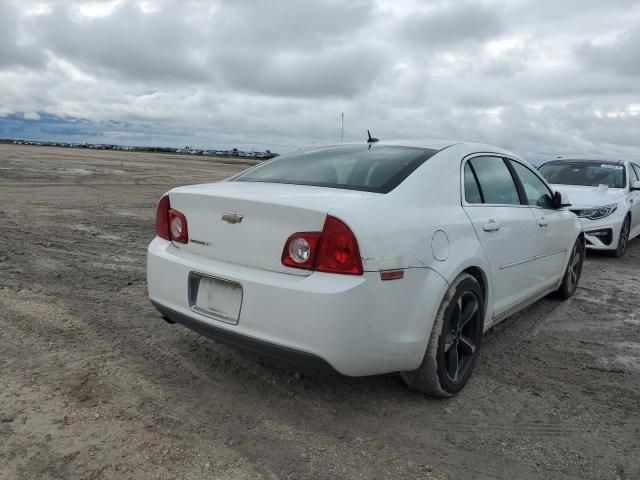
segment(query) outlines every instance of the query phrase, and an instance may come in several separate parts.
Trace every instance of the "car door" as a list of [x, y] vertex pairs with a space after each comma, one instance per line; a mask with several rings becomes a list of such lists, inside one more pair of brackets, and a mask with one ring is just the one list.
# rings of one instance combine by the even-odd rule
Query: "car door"
[[574, 234], [575, 216], [568, 209], [560, 208], [554, 208], [552, 200], [553, 192], [540, 175], [518, 160], [508, 159], [516, 175], [525, 198], [530, 209], [536, 218], [537, 230], [537, 242], [536, 259], [533, 264], [537, 284], [544, 288], [552, 286], [560, 281], [564, 273], [567, 257], [576, 239], [572, 238]]
[[505, 160], [501, 157], [483, 154], [466, 159], [463, 165], [464, 184], [463, 207], [472, 223], [490, 264], [493, 293], [493, 306], [494, 316], [499, 316], [532, 296], [538, 287], [534, 283], [534, 278], [531, 265], [535, 258], [537, 242], [537, 226], [535, 217], [528, 206], [522, 204], [515, 182]]
[[629, 200], [631, 212], [631, 219], [632, 219], [630, 236], [634, 237], [638, 235], [640, 228], [640, 190], [634, 190], [631, 188], [635, 180], [636, 181], [640, 181], [640, 168], [637, 164], [630, 163], [629, 174]]

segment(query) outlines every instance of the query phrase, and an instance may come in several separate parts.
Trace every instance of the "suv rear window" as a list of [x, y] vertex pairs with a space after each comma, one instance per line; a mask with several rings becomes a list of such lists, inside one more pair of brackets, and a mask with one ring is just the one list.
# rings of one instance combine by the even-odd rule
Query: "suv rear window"
[[236, 181], [278, 183], [306, 185], [384, 193], [391, 191], [406, 179], [413, 171], [438, 152], [438, 150], [410, 147], [377, 145], [349, 145], [299, 151], [279, 157], [251, 169], [232, 179]]

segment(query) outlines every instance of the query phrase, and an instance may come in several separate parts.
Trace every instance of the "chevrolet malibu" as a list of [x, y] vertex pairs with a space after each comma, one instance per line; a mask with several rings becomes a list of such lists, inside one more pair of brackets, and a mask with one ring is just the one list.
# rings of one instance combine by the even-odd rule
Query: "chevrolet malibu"
[[533, 302], [554, 291], [564, 300], [574, 295], [582, 270], [584, 243], [581, 225], [559, 192], [554, 192], [539, 173], [517, 155], [493, 146], [467, 143], [431, 142], [416, 144], [379, 142], [310, 148], [278, 157], [221, 182], [175, 188], [159, 199], [156, 218], [157, 235], [148, 248], [148, 291], [153, 304], [170, 324], [177, 322], [212, 338], [271, 356], [330, 367], [345, 375], [360, 376], [399, 371], [410, 388], [445, 398], [463, 389], [476, 365], [484, 331]]
[[625, 254], [629, 240], [640, 235], [640, 166], [632, 162], [592, 160], [555, 160], [544, 164], [539, 169], [541, 174], [555, 187], [562, 188], [572, 203], [572, 211], [581, 219], [585, 232], [586, 246], [590, 249], [607, 251], [617, 257], [621, 257]]

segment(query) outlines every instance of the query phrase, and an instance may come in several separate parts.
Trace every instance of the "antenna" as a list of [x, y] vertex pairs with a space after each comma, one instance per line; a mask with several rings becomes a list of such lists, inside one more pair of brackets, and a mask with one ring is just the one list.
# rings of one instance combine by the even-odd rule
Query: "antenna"
[[374, 143], [379, 141], [379, 139], [377, 138], [372, 137], [369, 130], [367, 130], [368, 138], [367, 143]]
[[341, 127], [340, 142], [343, 143], [344, 135], [344, 112], [341, 112]]

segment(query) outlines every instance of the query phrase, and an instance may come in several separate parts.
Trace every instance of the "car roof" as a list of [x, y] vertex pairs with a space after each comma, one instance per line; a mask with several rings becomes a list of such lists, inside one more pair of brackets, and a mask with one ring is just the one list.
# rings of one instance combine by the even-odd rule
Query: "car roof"
[[568, 163], [572, 162], [589, 163], [601, 163], [622, 165], [625, 164], [625, 160], [616, 160], [596, 159], [574, 158], [564, 158], [562, 159], [556, 159], [545, 162], [544, 164], [555, 163]]
[[436, 150], [442, 150], [451, 146], [459, 144], [464, 142], [450, 140], [387, 140], [383, 141], [376, 142], [376, 145], [402, 146], [407, 147], [422, 148]]
[[464, 156], [473, 154], [482, 153], [503, 155], [527, 162], [519, 155], [506, 149], [492, 145], [483, 143], [463, 141], [441, 140], [422, 140], [416, 141], [393, 140], [391, 141], [382, 141], [375, 144], [412, 147], [430, 149], [440, 151], [452, 147], [458, 148], [458, 153]]
[[385, 140], [371, 143], [365, 141], [353, 142], [332, 143], [332, 144], [305, 145], [299, 148], [302, 149], [314, 149], [331, 148], [347, 146], [360, 146], [364, 145], [387, 146], [409, 147], [418, 148], [429, 149], [438, 151], [463, 142], [448, 140]]
[[[453, 146], [459, 147], [466, 152], [464, 154], [487, 152], [502, 154], [516, 158], [521, 159], [519, 155], [500, 147], [482, 143], [469, 142], [452, 140], [382, 140], [368, 145], [420, 148], [440, 151]], [[344, 146], [351, 146], [366, 145], [369, 143], [363, 142], [352, 142], [348, 143], [342, 143], [318, 145], [307, 145], [301, 149], [311, 149], [328, 148]]]

